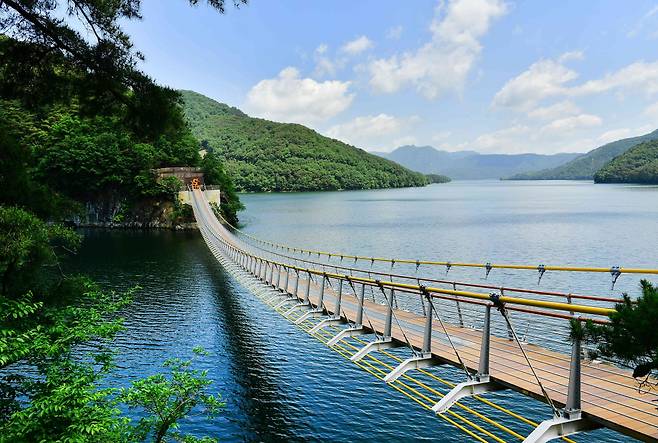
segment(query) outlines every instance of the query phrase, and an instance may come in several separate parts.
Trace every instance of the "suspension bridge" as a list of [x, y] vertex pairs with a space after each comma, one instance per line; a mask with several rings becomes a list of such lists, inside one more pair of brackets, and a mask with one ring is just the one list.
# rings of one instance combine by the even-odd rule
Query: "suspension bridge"
[[[658, 441], [658, 412], [655, 394], [641, 392], [631, 371], [611, 362], [585, 358], [590, 345], [577, 338], [568, 339], [571, 321], [606, 324], [619, 298], [500, 286], [426, 277], [418, 270], [429, 267], [458, 268], [482, 268], [487, 275], [495, 269], [537, 272], [539, 281], [546, 272], [606, 273], [611, 275], [613, 286], [621, 274], [658, 274], [656, 269], [512, 265], [488, 263], [461, 263], [369, 257], [297, 248], [272, 242], [249, 235], [228, 224], [210, 204], [198, 185], [188, 190], [198, 227], [209, 249], [225, 269], [277, 312], [349, 360], [477, 441], [507, 441], [542, 442], [557, 438], [573, 441], [569, 436], [603, 427], [643, 441]], [[536, 421], [487, 399], [487, 393], [508, 389], [548, 404], [544, 421]], [[463, 381], [455, 384], [440, 376], [442, 364], [454, 366], [463, 371]], [[405, 265], [415, 272], [392, 272], [397, 265]], [[524, 320], [527, 326], [524, 332], [519, 329], [519, 320]], [[377, 263], [390, 265], [390, 269], [374, 268]]]

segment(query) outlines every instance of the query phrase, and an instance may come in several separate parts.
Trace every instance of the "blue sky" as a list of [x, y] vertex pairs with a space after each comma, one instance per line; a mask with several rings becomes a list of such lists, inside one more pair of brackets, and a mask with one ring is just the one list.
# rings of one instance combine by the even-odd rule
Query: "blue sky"
[[141, 68], [159, 82], [176, 88], [195, 90], [217, 100], [241, 108], [249, 114], [278, 121], [302, 123], [328, 135], [369, 150], [389, 151], [402, 144], [430, 145], [452, 151], [471, 149], [482, 152], [535, 153], [583, 152], [615, 139], [646, 133], [658, 128], [658, 0], [568, 2], [496, 0], [334, 1], [280, 1], [250, 0], [249, 4], [221, 15], [205, 5], [190, 7], [182, 0], [143, 0], [143, 20], [126, 24], [137, 49], [147, 56]]

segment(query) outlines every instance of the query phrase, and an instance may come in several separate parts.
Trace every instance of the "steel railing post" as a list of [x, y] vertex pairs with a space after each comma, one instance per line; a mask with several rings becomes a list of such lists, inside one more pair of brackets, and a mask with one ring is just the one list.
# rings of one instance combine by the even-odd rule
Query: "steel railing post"
[[277, 276], [276, 281], [275, 288], [280, 289], [281, 270], [281, 266], [280, 265], [276, 265], [277, 272]]
[[338, 292], [334, 309], [334, 316], [340, 317], [341, 301], [343, 289], [343, 281], [341, 278], [339, 281], [339, 287]]
[[288, 287], [289, 281], [290, 269], [287, 265], [286, 268], [286, 276], [284, 282], [284, 286], [283, 291], [284, 293], [288, 293]]
[[490, 344], [490, 335], [491, 313], [491, 305], [488, 303], [485, 307], [485, 312], [482, 336], [481, 345], [479, 367], [478, 372], [480, 376], [489, 376]]
[[385, 319], [384, 332], [384, 339], [390, 339], [392, 334], [392, 326], [393, 310], [393, 306], [392, 302], [394, 295], [394, 291], [395, 290], [391, 289], [390, 294], [390, 298], [388, 301], [388, 307]]
[[366, 287], [365, 282], [362, 286], [360, 294], [358, 298], [358, 304], [355, 325], [357, 327], [362, 327], [363, 308], [365, 293], [365, 289]]
[[572, 348], [569, 379], [567, 400], [565, 408], [565, 411], [569, 413], [581, 411], [581, 342], [580, 338], [575, 338], [572, 343]]
[[322, 281], [319, 295], [317, 307], [321, 309], [323, 308], [323, 301], [325, 289], [325, 282], [327, 278], [326, 273], [324, 273], [322, 279]]
[[295, 270], [296, 278], [295, 280], [294, 293], [295, 298], [298, 298], [299, 276], [300, 278], [299, 271], [297, 270]]
[[311, 278], [311, 274], [312, 273], [308, 272], [308, 277], [306, 289], [305, 293], [304, 302], [305, 304], [309, 304], [310, 302], [310, 294], [311, 282], [312, 282]]
[[427, 308], [426, 311], [426, 319], [424, 332], [422, 353], [427, 354], [431, 353], [432, 327], [432, 320], [433, 314], [432, 303], [430, 299], [430, 295], [426, 293]]

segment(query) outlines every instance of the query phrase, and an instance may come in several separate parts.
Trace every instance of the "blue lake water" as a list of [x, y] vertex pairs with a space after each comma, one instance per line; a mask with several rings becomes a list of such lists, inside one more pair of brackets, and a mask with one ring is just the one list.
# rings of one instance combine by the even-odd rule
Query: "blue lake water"
[[[214, 435], [225, 441], [466, 441], [470, 438], [330, 350], [274, 312], [227, 275], [215, 261], [197, 232], [86, 231], [86, 240], [73, 265], [111, 288], [127, 288], [138, 284], [143, 287], [126, 313], [126, 331], [116, 340], [120, 349], [119, 368], [111, 383], [120, 387], [134, 378], [158, 372], [163, 361], [170, 356], [190, 356], [192, 347], [201, 345], [213, 354], [199, 364], [207, 369], [227, 404], [225, 412], [212, 422], [196, 419], [184, 423], [185, 430], [202, 435]], [[260, 237], [307, 248], [389, 257], [461, 261], [589, 266], [611, 266], [658, 267], [658, 187], [599, 185], [583, 182], [538, 182], [460, 181], [423, 188], [350, 192], [242, 195], [247, 210], [240, 217], [245, 231]], [[639, 276], [622, 276], [612, 292], [610, 275], [545, 274], [540, 288], [611, 296], [625, 291], [636, 293]], [[539, 421], [551, 413], [544, 404], [505, 390], [487, 397]], [[493, 270], [487, 281], [498, 284], [537, 287], [536, 272], [509, 272]], [[606, 429], [575, 437], [577, 441], [623, 441], [627, 438]], [[450, 270], [451, 278], [484, 282], [483, 270]], [[445, 377], [456, 382], [462, 378], [457, 369], [441, 368]], [[421, 269], [427, 275], [445, 276], [445, 269]]]

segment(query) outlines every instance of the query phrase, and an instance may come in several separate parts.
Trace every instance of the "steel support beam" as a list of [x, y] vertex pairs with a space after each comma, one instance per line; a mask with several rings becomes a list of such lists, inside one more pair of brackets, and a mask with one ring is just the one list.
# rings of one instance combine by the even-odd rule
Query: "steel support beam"
[[324, 314], [324, 310], [320, 308], [314, 308], [316, 309], [311, 309], [307, 311], [297, 319], [293, 322], [297, 325], [301, 324], [302, 323], [309, 318], [323, 316]]
[[310, 334], [313, 334], [328, 326], [332, 324], [340, 323], [344, 323], [344, 320], [338, 316], [333, 316], [322, 320], [312, 328], [309, 331]]
[[375, 351], [392, 348], [401, 347], [402, 344], [394, 340], [390, 337], [384, 337], [386, 338], [379, 339], [369, 343], [364, 346], [356, 353], [349, 359], [354, 362], [360, 361], [363, 358], [368, 354]]
[[549, 441], [553, 439], [564, 437], [577, 433], [592, 430], [601, 426], [587, 419], [582, 417], [580, 412], [567, 416], [562, 416], [544, 421], [537, 426], [529, 436], [524, 439], [523, 443], [541, 443]]
[[459, 400], [466, 397], [504, 389], [501, 385], [490, 380], [489, 368], [491, 313], [491, 305], [485, 306], [485, 313], [482, 336], [478, 374], [472, 379], [458, 384], [437, 403], [431, 409], [436, 413], [444, 413]]
[[439, 363], [433, 357], [431, 353], [429, 354], [423, 354], [411, 357], [401, 363], [384, 377], [384, 382], [390, 383], [396, 380], [409, 370], [426, 368], [427, 367], [435, 366]]
[[340, 341], [345, 338], [354, 336], [363, 335], [367, 333], [363, 327], [359, 326], [360, 327], [355, 327], [343, 329], [334, 336], [327, 342], [327, 346], [331, 347], [335, 345]]
[[298, 303], [291, 307], [285, 312], [283, 314], [284, 317], [288, 317], [291, 313], [298, 309], [308, 307], [311, 305], [305, 302], [300, 302], [302, 303]]
[[433, 310], [430, 295], [426, 293], [427, 304], [425, 325], [422, 350], [420, 355], [416, 355], [407, 359], [401, 363], [384, 377], [385, 383], [390, 383], [396, 380], [409, 370], [424, 368], [437, 365], [438, 363], [431, 354], [432, 328]]
[[581, 407], [581, 340], [577, 338], [572, 341], [572, 349], [567, 400], [565, 407], [560, 413], [560, 416], [544, 421], [524, 440], [524, 443], [539, 443], [585, 431], [592, 430], [601, 426], [582, 416]]

